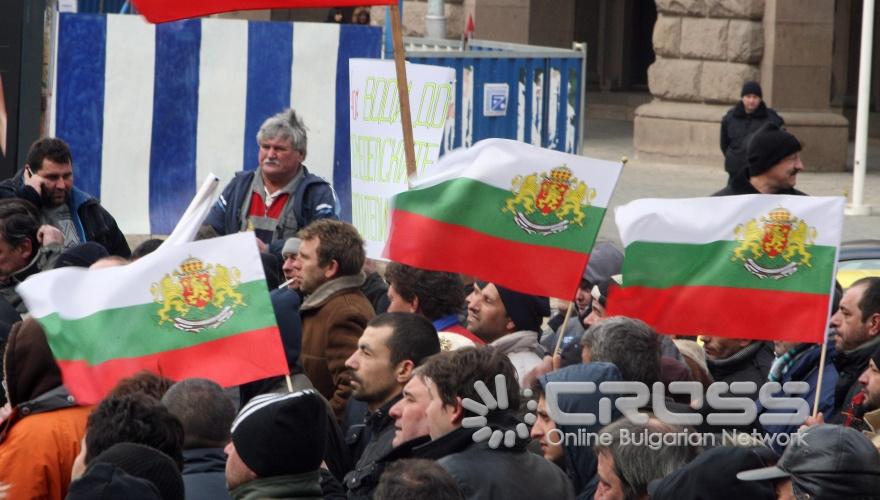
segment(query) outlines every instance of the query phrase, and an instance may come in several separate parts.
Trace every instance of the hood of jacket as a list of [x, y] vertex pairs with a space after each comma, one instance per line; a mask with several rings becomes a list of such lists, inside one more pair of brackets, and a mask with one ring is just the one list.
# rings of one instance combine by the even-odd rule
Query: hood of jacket
[[[821, 346], [817, 344], [810, 346], [796, 356], [792, 365], [786, 373], [784, 378], [788, 381], [792, 381], [805, 380], [812, 371], [818, 368], [821, 355]], [[826, 354], [826, 365], [831, 362], [836, 353], [833, 341], [829, 341]]]
[[194, 449], [188, 449], [183, 451], [184, 466], [183, 467], [183, 474], [225, 473], [225, 466], [227, 459], [227, 455], [222, 448], [196, 448]]
[[833, 359], [835, 364], [840, 371], [852, 371], [850, 370], [862, 371], [867, 364], [871, 356], [880, 346], [880, 336], [878, 336], [855, 349], [848, 351], [837, 351]]
[[[566, 462], [566, 469], [574, 485], [574, 490], [579, 496], [586, 489], [595, 488], [597, 458], [591, 446], [578, 446], [579, 443], [566, 441], [563, 444]], [[618, 369], [614, 364], [601, 362], [572, 365], [539, 377], [539, 383], [546, 389], [549, 382], [592, 382], [598, 385], [606, 381], [621, 381], [622, 377]], [[567, 413], [591, 413], [599, 417], [599, 402], [604, 396], [611, 400], [612, 415], [609, 424], [621, 416], [615, 407], [616, 395], [603, 396], [597, 389], [593, 394], [563, 394], [558, 397], [558, 406], [561, 411]], [[579, 432], [596, 433], [605, 425], [598, 421], [592, 425], [558, 425], [564, 433], [573, 433], [577, 436]]]
[[756, 363], [755, 358], [761, 355], [762, 351], [766, 351], [769, 349], [767, 343], [762, 341], [755, 341], [727, 358], [715, 360], [707, 357], [707, 364], [713, 374], [717, 374], [716, 378], [722, 377], [728, 374], [738, 371], [744, 366], [750, 363]]
[[538, 341], [539, 335], [536, 331], [522, 330], [502, 336], [489, 344], [506, 355], [519, 352], [531, 352], [542, 358], [546, 353], [543, 347]]
[[0, 444], [5, 439], [10, 428], [19, 420], [33, 414], [47, 412], [62, 408], [75, 406], [75, 400], [62, 385], [61, 373], [49, 346], [45, 333], [37, 321], [32, 318], [28, 318], [12, 326], [6, 346], [4, 369], [6, 376], [7, 393], [12, 411], [11, 415], [0, 425]]

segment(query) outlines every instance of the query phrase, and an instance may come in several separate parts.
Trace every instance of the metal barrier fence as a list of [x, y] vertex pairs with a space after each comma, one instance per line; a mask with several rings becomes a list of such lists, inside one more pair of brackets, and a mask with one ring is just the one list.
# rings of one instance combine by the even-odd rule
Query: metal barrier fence
[[572, 153], [579, 153], [583, 126], [584, 77], [586, 65], [586, 44], [579, 44], [572, 50], [478, 40], [472, 40], [464, 52], [459, 41], [415, 38], [405, 39], [408, 62], [453, 67], [456, 71], [455, 113], [448, 117], [443, 146], [444, 150], [470, 145], [479, 140], [493, 137], [514, 139], [540, 146]]

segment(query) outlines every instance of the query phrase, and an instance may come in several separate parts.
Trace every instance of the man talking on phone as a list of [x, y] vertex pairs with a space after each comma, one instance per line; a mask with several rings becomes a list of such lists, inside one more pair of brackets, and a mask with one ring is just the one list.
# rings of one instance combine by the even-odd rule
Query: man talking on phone
[[58, 228], [64, 234], [64, 247], [68, 248], [90, 240], [105, 246], [109, 254], [130, 258], [130, 249], [114, 218], [102, 207], [97, 199], [73, 185], [72, 156], [68, 145], [58, 138], [43, 138], [33, 143], [28, 151], [25, 168], [14, 177], [0, 183], [0, 198], [22, 198], [34, 204], [39, 210], [43, 221]]

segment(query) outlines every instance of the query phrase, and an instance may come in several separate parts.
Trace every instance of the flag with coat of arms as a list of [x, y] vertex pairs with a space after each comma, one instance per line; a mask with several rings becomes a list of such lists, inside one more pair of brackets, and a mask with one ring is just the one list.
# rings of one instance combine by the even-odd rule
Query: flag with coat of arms
[[622, 271], [622, 285], [609, 293], [606, 313], [642, 319], [662, 334], [707, 335], [741, 339], [760, 339], [820, 343], [825, 338], [843, 221], [844, 198], [823, 196], [756, 195], [684, 199], [641, 199], [616, 208], [616, 220], [625, 249]]
[[96, 404], [122, 379], [144, 370], [175, 380], [195, 377], [208, 378], [226, 387], [288, 373], [288, 367], [270, 298], [254, 234], [247, 232], [201, 241], [191, 241], [214, 200], [218, 178], [210, 176], [172, 234], [156, 251], [130, 264], [100, 269], [64, 268], [36, 274], [17, 288], [30, 312], [45, 330], [52, 351], [61, 369], [65, 385], [80, 404]]
[[394, 197], [385, 256], [394, 261], [425, 269], [462, 273], [524, 293], [568, 299], [574, 295], [622, 169], [622, 164], [573, 155], [507, 139], [485, 139], [466, 149], [455, 150], [444, 156], [413, 183], [411, 189]]

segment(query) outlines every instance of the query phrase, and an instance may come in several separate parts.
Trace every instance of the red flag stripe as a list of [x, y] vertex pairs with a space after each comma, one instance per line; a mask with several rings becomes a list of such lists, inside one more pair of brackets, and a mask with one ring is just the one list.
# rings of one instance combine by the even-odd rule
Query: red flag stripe
[[225, 387], [237, 385], [251, 381], [286, 374], [287, 362], [280, 339], [278, 328], [274, 326], [228, 337], [182, 349], [172, 350], [134, 358], [116, 358], [94, 366], [80, 360], [58, 360], [64, 382], [79, 404], [93, 404], [99, 402], [115, 386], [118, 381], [139, 371], [146, 370], [174, 380], [197, 377], [210, 379]]
[[393, 210], [390, 235], [384, 253], [389, 259], [419, 268], [460, 273], [498, 284], [511, 289], [527, 293], [570, 300], [577, 290], [581, 273], [560, 273], [546, 272], [550, 262], [553, 269], [584, 269], [589, 258], [588, 254], [557, 248], [527, 244], [493, 237], [466, 227], [447, 223], [402, 210]]
[[394, 5], [398, 0], [133, 0], [138, 11], [152, 23], [159, 23], [220, 13], [244, 10], [311, 8], [352, 7], [370, 5]]
[[697, 335], [710, 335], [731, 338], [792, 341], [818, 343], [823, 341], [828, 320], [828, 296], [820, 294], [706, 286], [689, 286], [658, 289], [634, 286], [616, 288], [609, 294], [607, 312], [608, 316], [626, 316], [643, 320], [659, 332], [666, 334]]

